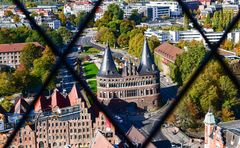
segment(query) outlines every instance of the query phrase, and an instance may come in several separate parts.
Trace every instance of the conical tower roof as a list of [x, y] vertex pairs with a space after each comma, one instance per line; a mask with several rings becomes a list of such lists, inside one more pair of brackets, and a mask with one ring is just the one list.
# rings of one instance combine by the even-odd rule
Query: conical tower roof
[[100, 70], [99, 71], [98, 76], [101, 77], [111, 77], [120, 76], [120, 75], [117, 70], [113, 59], [109, 45], [107, 45], [107, 46], [104, 53], [103, 59]]
[[159, 72], [154, 62], [154, 60], [152, 56], [148, 45], [147, 38], [146, 39], [145, 37], [144, 42], [142, 53], [141, 59], [138, 71], [140, 75], [141, 74], [147, 74], [152, 73]]

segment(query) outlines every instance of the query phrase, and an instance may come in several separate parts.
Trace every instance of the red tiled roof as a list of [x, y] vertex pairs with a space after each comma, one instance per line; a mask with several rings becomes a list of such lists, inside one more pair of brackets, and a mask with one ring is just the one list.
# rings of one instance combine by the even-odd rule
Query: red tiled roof
[[181, 49], [166, 42], [162, 44], [156, 48], [154, 49], [156, 50], [154, 50], [156, 54], [159, 54], [168, 59], [174, 62], [176, 60], [176, 56], [179, 54], [183, 53], [185, 51]]
[[52, 109], [57, 106], [57, 107], [61, 108], [65, 107], [70, 106], [70, 102], [69, 99], [64, 98], [64, 96], [62, 96], [60, 92], [56, 89], [55, 88], [54, 92], [51, 97], [51, 107]]
[[70, 102], [71, 105], [73, 105], [77, 104], [77, 99], [80, 98], [79, 92], [80, 90], [79, 91], [76, 85], [77, 84], [74, 84], [69, 94], [68, 93], [68, 98]]
[[39, 47], [43, 48], [43, 46], [37, 42], [30, 42], [28, 43], [19, 43], [5, 44], [0, 44], [0, 53], [11, 52], [19, 52], [27, 45], [32, 43]]
[[51, 109], [51, 99], [47, 99], [45, 96], [41, 95], [38, 99], [34, 107], [34, 111], [36, 112], [43, 111], [50, 109]]
[[19, 114], [25, 113], [26, 112], [28, 107], [29, 107], [29, 105], [23, 98], [19, 98], [15, 103], [14, 107], [12, 108], [11, 112]]
[[105, 137], [101, 132], [97, 131], [97, 133], [95, 137], [92, 142], [90, 147], [93, 148], [114, 148], [114, 147]]

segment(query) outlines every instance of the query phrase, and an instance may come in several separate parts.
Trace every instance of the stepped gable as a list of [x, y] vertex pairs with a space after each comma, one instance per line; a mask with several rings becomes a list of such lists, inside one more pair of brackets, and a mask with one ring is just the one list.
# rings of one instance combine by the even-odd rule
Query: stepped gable
[[101, 148], [99, 147], [106, 148], [114, 148], [114, 147], [106, 138], [102, 133], [98, 130], [93, 140], [92, 141], [91, 146], [89, 147], [94, 148]]
[[140, 64], [138, 70], [139, 74], [142, 75], [140, 74], [145, 74], [158, 73], [159, 71], [156, 66], [155, 64], [152, 56], [148, 45], [147, 38], [146, 39], [145, 37], [144, 42], [142, 53]]
[[41, 95], [38, 99], [34, 107], [34, 111], [37, 112], [41, 111], [41, 112], [46, 110], [50, 110], [51, 108], [51, 99], [47, 99], [45, 96]]
[[120, 74], [118, 72], [112, 56], [111, 50], [110, 49], [109, 44], [108, 44], [105, 50], [102, 63], [98, 74], [99, 77], [120, 77]]
[[57, 89], [55, 89], [51, 97], [51, 107], [52, 109], [56, 107], [62, 108], [65, 107], [70, 106], [70, 102], [69, 99], [65, 98]]
[[20, 97], [20, 98], [17, 99], [11, 111], [10, 112], [18, 114], [22, 114], [26, 112], [29, 106], [29, 105], [24, 99]]

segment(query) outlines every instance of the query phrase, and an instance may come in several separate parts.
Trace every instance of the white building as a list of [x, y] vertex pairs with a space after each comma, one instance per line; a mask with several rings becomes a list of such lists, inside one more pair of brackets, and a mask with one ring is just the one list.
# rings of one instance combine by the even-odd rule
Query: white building
[[39, 25], [46, 24], [49, 28], [54, 29], [58, 29], [61, 25], [61, 21], [57, 19], [45, 18], [46, 17], [37, 16], [35, 17], [34, 17], [36, 21]]
[[169, 7], [170, 11], [170, 16], [173, 17], [178, 17], [182, 15], [182, 9], [178, 3], [179, 2], [169, 1], [149, 1], [151, 2], [145, 5], [148, 7], [152, 6], [165, 7]]
[[[152, 36], [157, 36], [160, 42], [171, 41], [169, 42], [175, 43], [179, 42], [181, 40], [190, 41], [194, 40], [199, 41], [204, 41], [204, 40], [200, 33], [196, 30], [178, 31], [164, 31], [160, 30], [156, 31], [149, 29], [145, 31], [145, 35], [149, 37]], [[205, 30], [205, 34], [209, 41], [213, 43], [219, 41], [222, 36], [224, 32], [214, 32], [214, 31], [210, 29], [211, 30]], [[235, 31], [228, 34], [227, 39], [232, 41], [235, 45], [236, 44], [240, 41], [240, 31]]]
[[150, 29], [149, 29], [144, 32], [144, 33], [146, 37], [156, 36], [159, 40], [161, 42], [165, 42], [171, 40], [170, 35], [168, 31], [161, 31], [163, 30], [154, 31]]
[[170, 17], [170, 11], [169, 7], [165, 6], [147, 6], [146, 13], [146, 15], [149, 19], [150, 20], [154, 21], [159, 19], [163, 17]]

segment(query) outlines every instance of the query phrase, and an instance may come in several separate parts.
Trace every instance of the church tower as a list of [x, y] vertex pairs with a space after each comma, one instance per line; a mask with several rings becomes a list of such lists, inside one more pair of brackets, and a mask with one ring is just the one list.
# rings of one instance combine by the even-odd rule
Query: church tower
[[209, 137], [213, 130], [215, 125], [215, 118], [210, 108], [208, 112], [205, 116], [204, 122], [205, 126], [205, 134], [204, 138], [205, 136], [204, 140], [205, 138], [204, 142], [204, 146], [205, 148], [209, 148], [209, 141], [210, 143], [209, 139], [210, 139]]

